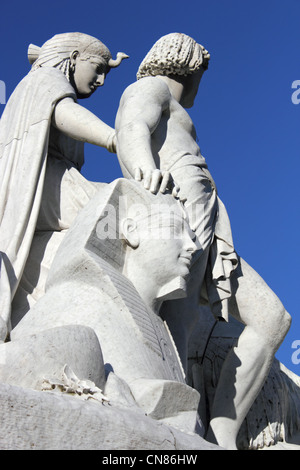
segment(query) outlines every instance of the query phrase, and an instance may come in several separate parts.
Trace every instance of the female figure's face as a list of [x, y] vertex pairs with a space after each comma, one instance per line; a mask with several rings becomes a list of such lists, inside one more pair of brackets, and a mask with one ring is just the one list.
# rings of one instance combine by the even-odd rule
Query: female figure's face
[[72, 77], [72, 81], [78, 98], [87, 98], [93, 94], [97, 88], [104, 85], [105, 79], [109, 69], [106, 61], [100, 56], [89, 56], [87, 55], [83, 56], [76, 50], [71, 57], [71, 70], [73, 70]]

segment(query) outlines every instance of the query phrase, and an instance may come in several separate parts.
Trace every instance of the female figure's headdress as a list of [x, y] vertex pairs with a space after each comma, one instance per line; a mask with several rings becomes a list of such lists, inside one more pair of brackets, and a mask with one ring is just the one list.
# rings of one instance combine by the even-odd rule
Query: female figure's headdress
[[40, 67], [59, 67], [64, 73], [69, 66], [70, 56], [73, 51], [79, 51], [82, 55], [89, 56], [101, 56], [107, 63], [109, 68], [114, 68], [118, 66], [124, 58], [129, 57], [123, 53], [117, 53], [117, 58], [113, 60], [109, 49], [99, 40], [87, 34], [75, 32], [77, 33], [68, 33], [58, 34], [46, 42], [40, 47], [30, 44], [28, 50], [28, 58], [31, 65], [32, 63], [32, 72]]

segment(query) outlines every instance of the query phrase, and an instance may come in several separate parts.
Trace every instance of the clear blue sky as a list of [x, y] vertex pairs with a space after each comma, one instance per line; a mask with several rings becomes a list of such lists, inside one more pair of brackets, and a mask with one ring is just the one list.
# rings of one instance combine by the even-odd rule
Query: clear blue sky
[[[1, 57], [0, 80], [5, 81], [7, 99], [21, 78], [30, 70], [27, 58], [27, 45], [33, 43], [40, 46], [57, 32], [80, 31], [98, 37], [109, 47], [113, 55], [120, 50], [131, 55], [118, 69], [111, 71], [103, 88], [83, 104], [113, 127], [121, 93], [135, 78], [137, 67], [148, 50], [159, 37], [170, 32], [184, 32], [203, 44], [211, 54], [210, 66], [202, 81], [194, 108], [189, 111], [197, 130], [201, 149], [217, 184], [220, 196], [227, 208], [231, 221], [235, 245], [239, 254], [255, 268], [278, 295], [293, 318], [293, 325], [276, 357], [288, 367], [300, 376], [300, 364], [292, 363], [292, 343], [300, 338], [299, 299], [299, 205], [300, 105], [292, 103], [292, 83], [300, 78], [300, 0], [188, 0], [152, 0], [148, 2], [139, 0], [116, 0], [88, 3], [76, 0], [26, 1], [10, 1], [1, 4], [1, 26], [0, 31]], [[87, 145], [83, 173], [88, 179], [109, 182], [121, 176], [117, 158], [104, 150]], [[0, 104], [0, 115], [5, 106]]]

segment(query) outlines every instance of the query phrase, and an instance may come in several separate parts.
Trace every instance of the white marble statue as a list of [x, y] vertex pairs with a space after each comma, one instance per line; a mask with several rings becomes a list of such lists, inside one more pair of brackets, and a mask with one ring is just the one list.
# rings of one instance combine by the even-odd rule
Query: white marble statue
[[109, 50], [101, 41], [88, 35], [79, 33], [67, 33], [54, 36], [41, 47], [29, 46], [28, 57], [32, 67], [29, 73], [19, 84], [7, 103], [0, 122], [0, 261], [1, 265], [0, 296], [0, 341], [4, 341], [11, 328], [43, 293], [48, 270], [59, 243], [79, 211], [95, 193], [99, 185], [86, 180], [80, 173], [84, 160], [83, 145], [87, 142], [106, 148], [111, 152], [115, 152], [115, 133], [113, 129], [79, 104], [76, 100], [90, 97], [97, 88], [103, 85], [108, 71], [119, 64], [126, 55], [120, 52], [114, 61]]
[[[267, 378], [262, 389], [256, 398], [245, 418], [239, 431], [237, 439], [237, 449], [242, 450], [300, 450], [300, 377], [290, 371], [275, 358]], [[200, 394], [199, 414], [205, 428], [209, 424], [211, 412], [213, 408], [214, 399], [223, 365], [228, 353], [237, 343], [244, 328], [242, 324], [230, 316], [229, 322], [219, 322], [214, 319], [208, 306], [201, 305], [199, 316], [189, 343], [188, 375], [187, 382], [198, 390]]]
[[[0, 370], [0, 382], [8, 383], [40, 390], [43, 377], [49, 377], [65, 362], [80, 380], [90, 380], [103, 391], [103, 381], [99, 375], [99, 363], [103, 365], [106, 377], [113, 373], [128, 386], [137, 405], [149, 416], [193, 433], [202, 427], [198, 419], [199, 394], [195, 389], [186, 385], [184, 372], [172, 338], [159, 313], [163, 300], [186, 297], [192, 255], [197, 247], [182, 204], [170, 194], [152, 194], [139, 182], [120, 179], [103, 187], [81, 211], [59, 247], [48, 276], [45, 293], [11, 332], [11, 341], [2, 345], [0, 349], [0, 361], [6, 355], [3, 366]], [[80, 350], [84, 347], [86, 356], [90, 358], [91, 344], [87, 347], [76, 338], [77, 330], [68, 336], [64, 353], [64, 341], [51, 340], [51, 330], [56, 339], [56, 329], [79, 325], [94, 332], [101, 348], [101, 358], [97, 352], [99, 348], [95, 347], [94, 366], [85, 366], [89, 376], [82, 376], [83, 365], [78, 373], [75, 359], [70, 359], [70, 351], [74, 350], [74, 357], [80, 356]], [[47, 371], [48, 357], [51, 349], [51, 368]], [[53, 346], [54, 341], [57, 352], [57, 360]], [[110, 399], [110, 392], [105, 392]]]
[[212, 408], [206, 439], [228, 449], [236, 449], [236, 438], [241, 425], [251, 406], [262, 387], [268, 374], [276, 351], [283, 340], [290, 326], [290, 316], [277, 297], [260, 277], [235, 251], [227, 212], [217, 193], [217, 189], [196, 141], [196, 132], [191, 119], [185, 109], [193, 106], [201, 78], [207, 68], [210, 56], [204, 47], [185, 34], [175, 33], [164, 36], [156, 42], [141, 64], [137, 76], [138, 80], [126, 89], [121, 99], [115, 125], [117, 134], [117, 153], [125, 178], [143, 178], [145, 187], [154, 193], [165, 188], [170, 175], [180, 188], [181, 199], [186, 200], [185, 205], [191, 225], [197, 236], [200, 248], [195, 255], [191, 270], [193, 282], [188, 298], [168, 301], [163, 304], [161, 314], [169, 327], [185, 368], [187, 361], [188, 342], [199, 315], [199, 300], [208, 300], [215, 317], [221, 320], [228, 320], [229, 313], [245, 325], [236, 347], [229, 353], [222, 369]]

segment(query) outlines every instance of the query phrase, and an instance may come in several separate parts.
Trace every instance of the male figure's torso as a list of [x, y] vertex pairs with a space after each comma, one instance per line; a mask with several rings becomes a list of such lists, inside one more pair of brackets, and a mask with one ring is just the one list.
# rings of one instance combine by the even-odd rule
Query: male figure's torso
[[193, 123], [190, 117], [184, 108], [170, 95], [168, 106], [163, 112], [159, 123], [152, 135], [152, 147], [153, 155], [156, 161], [157, 166], [163, 171], [170, 170], [179, 159], [185, 155], [189, 155], [197, 157], [195, 160], [199, 159], [199, 163], [204, 160], [201, 155], [199, 147], [196, 141], [196, 131]]
[[143, 170], [147, 168], [157, 168], [162, 171], [171, 170], [175, 163], [179, 161], [183, 156], [192, 156], [195, 163], [200, 166], [206, 166], [205, 160], [201, 155], [199, 147], [196, 141], [196, 132], [192, 120], [184, 108], [172, 95], [168, 86], [161, 77], [146, 77], [135, 82], [126, 89], [122, 97], [116, 120], [116, 128], [118, 139], [118, 157], [125, 177], [134, 177], [134, 169], [139, 167]]

